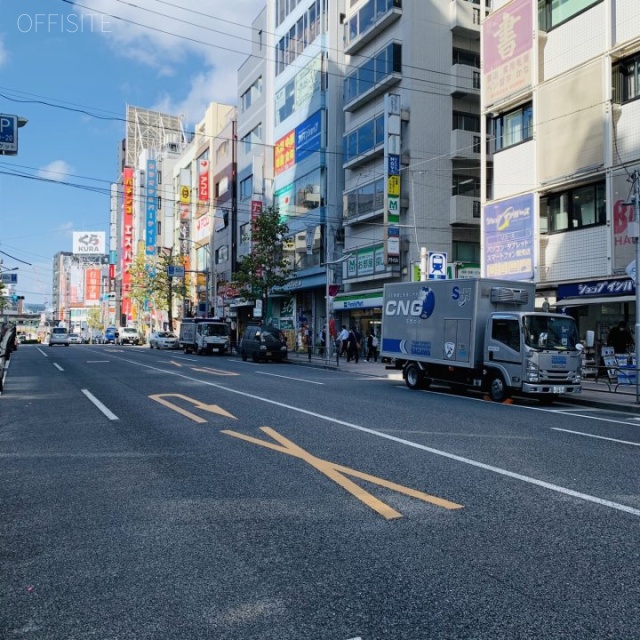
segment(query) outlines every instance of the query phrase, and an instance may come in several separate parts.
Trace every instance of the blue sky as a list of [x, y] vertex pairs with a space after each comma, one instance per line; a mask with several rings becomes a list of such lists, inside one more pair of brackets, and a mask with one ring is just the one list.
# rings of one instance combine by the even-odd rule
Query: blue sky
[[109, 231], [109, 184], [116, 180], [118, 143], [124, 136], [126, 104], [185, 115], [188, 128], [201, 119], [208, 102], [236, 103], [237, 70], [250, 50], [250, 24], [264, 5], [264, 0], [173, 0], [77, 0], [2, 0], [0, 23], [0, 112], [28, 118], [28, 124], [19, 130], [19, 155], [0, 157], [0, 255], [3, 269], [19, 267], [17, 294], [24, 295], [26, 303], [51, 301], [52, 258], [57, 251], [72, 251], [72, 231]]

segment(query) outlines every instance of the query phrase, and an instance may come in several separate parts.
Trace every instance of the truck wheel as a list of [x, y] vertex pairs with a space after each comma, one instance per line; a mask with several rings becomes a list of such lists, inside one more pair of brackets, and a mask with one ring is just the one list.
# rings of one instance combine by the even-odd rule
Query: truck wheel
[[489, 395], [492, 401], [497, 402], [504, 402], [509, 396], [508, 389], [501, 374], [497, 373], [491, 377], [489, 385]]
[[255, 351], [252, 355], [252, 359], [255, 363], [259, 362], [259, 354], [256, 352]]
[[189, 354], [190, 353], [190, 349], [186, 346], [184, 346], [183, 351], [185, 354]]
[[241, 355], [241, 357], [243, 361], [247, 361], [248, 357], [246, 351], [242, 350]]
[[423, 377], [422, 372], [419, 367], [415, 364], [411, 364], [406, 367], [405, 372], [405, 379], [407, 386], [411, 389], [418, 389], [422, 387], [423, 381]]

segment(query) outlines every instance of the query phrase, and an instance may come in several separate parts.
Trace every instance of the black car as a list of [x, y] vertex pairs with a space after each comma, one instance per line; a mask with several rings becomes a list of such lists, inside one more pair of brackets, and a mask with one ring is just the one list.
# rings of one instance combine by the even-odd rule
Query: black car
[[250, 356], [254, 362], [264, 360], [281, 361], [287, 359], [288, 353], [286, 341], [282, 333], [278, 328], [270, 326], [253, 325], [249, 325], [245, 330], [240, 343], [240, 355], [245, 362]]

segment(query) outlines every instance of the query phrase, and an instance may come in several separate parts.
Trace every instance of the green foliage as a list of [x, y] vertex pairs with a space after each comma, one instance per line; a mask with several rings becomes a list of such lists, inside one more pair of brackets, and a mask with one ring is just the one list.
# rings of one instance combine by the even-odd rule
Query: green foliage
[[270, 291], [275, 287], [283, 287], [292, 273], [284, 256], [283, 247], [284, 240], [288, 232], [288, 226], [281, 221], [278, 209], [270, 207], [263, 210], [257, 218], [253, 221], [251, 234], [252, 252], [242, 260], [239, 270], [233, 274], [234, 284], [242, 296], [250, 300], [262, 299], [266, 300]]
[[95, 330], [103, 331], [104, 327], [101, 321], [102, 318], [100, 309], [97, 307], [92, 307], [88, 312], [87, 324], [90, 329]]
[[135, 302], [140, 310], [145, 309], [145, 302], [149, 301], [152, 307], [160, 311], [167, 311], [170, 325], [172, 327], [172, 299], [182, 299], [183, 278], [168, 278], [168, 267], [182, 265], [182, 260], [180, 256], [175, 256], [171, 254], [163, 254], [154, 258], [153, 263], [146, 262], [149, 258], [142, 254], [137, 255], [130, 268], [131, 284], [130, 298]]

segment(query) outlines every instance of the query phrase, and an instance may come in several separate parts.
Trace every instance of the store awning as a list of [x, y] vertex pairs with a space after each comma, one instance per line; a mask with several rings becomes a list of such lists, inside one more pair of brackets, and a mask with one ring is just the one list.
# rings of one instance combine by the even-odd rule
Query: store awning
[[627, 295], [623, 296], [613, 296], [591, 297], [569, 298], [559, 300], [552, 306], [557, 308], [581, 306], [595, 304], [621, 303], [628, 302], [635, 302], [636, 298], [635, 295]]

